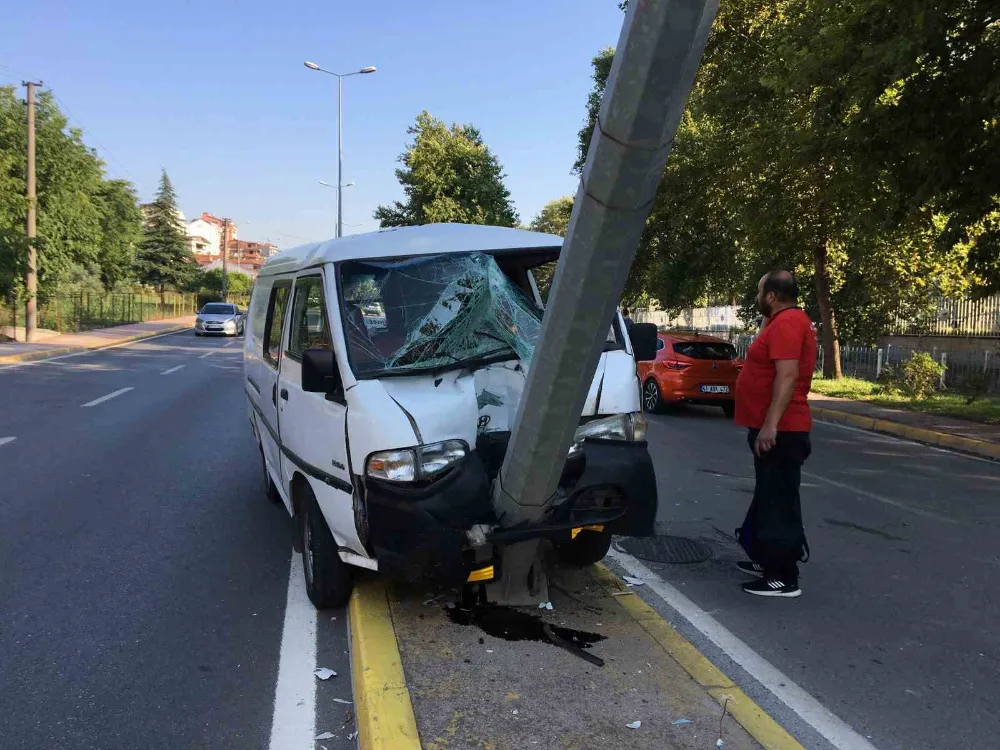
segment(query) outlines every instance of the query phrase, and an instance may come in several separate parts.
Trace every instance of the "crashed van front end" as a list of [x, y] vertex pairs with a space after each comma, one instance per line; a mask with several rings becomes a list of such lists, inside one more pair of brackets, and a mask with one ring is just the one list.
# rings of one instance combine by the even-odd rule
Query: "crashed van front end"
[[583, 528], [630, 536], [652, 535], [657, 507], [655, 478], [645, 439], [645, 418], [641, 415], [635, 365], [619, 321], [611, 326], [573, 443], [567, 455], [556, 494], [542, 520], [515, 526], [503, 526], [492, 505], [492, 487], [502, 465], [541, 325], [541, 300], [526, 270], [540, 258], [514, 252], [502, 254], [465, 253], [379, 261], [345, 262], [338, 268], [347, 355], [358, 383], [347, 391], [347, 435], [357, 494], [355, 513], [359, 536], [383, 569], [406, 574], [437, 573], [452, 581], [463, 581], [492, 548], [537, 537], [567, 543]]

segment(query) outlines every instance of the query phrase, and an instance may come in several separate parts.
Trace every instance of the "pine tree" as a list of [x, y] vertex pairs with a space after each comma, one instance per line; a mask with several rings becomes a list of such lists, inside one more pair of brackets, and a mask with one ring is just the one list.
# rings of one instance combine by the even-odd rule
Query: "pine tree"
[[157, 288], [162, 296], [168, 287], [178, 289], [188, 280], [194, 270], [193, 260], [187, 248], [184, 230], [179, 220], [175, 192], [164, 169], [161, 176], [160, 185], [153, 203], [149, 205], [141, 243], [136, 257], [136, 268], [141, 281]]

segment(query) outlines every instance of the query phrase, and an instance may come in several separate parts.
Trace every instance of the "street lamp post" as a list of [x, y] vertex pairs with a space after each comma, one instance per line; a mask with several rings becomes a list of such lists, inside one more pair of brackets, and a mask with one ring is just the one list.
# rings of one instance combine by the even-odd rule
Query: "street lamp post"
[[343, 188], [342, 177], [343, 173], [342, 168], [343, 143], [342, 134], [342, 84], [344, 78], [355, 75], [375, 73], [377, 68], [368, 66], [354, 72], [343, 74], [333, 72], [322, 68], [314, 62], [305, 61], [304, 65], [309, 69], [335, 76], [338, 80], [338, 173], [337, 196], [337, 216], [336, 237], [340, 238], [342, 234], [343, 219], [342, 214], [343, 199], [342, 201]]

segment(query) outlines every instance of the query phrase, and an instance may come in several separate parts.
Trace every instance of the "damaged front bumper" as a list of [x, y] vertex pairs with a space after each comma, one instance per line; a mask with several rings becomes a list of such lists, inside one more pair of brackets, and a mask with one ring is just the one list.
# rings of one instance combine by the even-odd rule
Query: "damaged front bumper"
[[366, 484], [365, 500], [369, 532], [368, 542], [383, 569], [407, 578], [429, 575], [454, 582], [465, 582], [470, 572], [492, 561], [476, 560], [466, 532], [475, 525], [487, 526], [486, 544], [500, 546], [542, 537], [557, 541], [570, 541], [575, 528], [600, 525], [613, 534], [628, 536], [652, 536], [658, 507], [654, 469], [645, 442], [588, 439], [574, 457], [567, 460], [559, 486], [559, 495], [541, 521], [500, 528], [492, 505], [491, 484], [501, 461], [506, 445], [481, 445], [445, 476], [421, 488], [369, 480]]

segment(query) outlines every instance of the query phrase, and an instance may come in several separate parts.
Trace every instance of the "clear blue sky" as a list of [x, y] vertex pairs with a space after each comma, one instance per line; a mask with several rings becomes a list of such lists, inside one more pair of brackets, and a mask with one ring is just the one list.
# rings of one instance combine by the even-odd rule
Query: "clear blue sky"
[[345, 191], [345, 226], [345, 233], [374, 230], [373, 208], [403, 195], [393, 174], [406, 140], [405, 130], [423, 108], [441, 119], [476, 124], [505, 169], [508, 187], [523, 221], [527, 222], [547, 200], [575, 192], [577, 181], [570, 173], [591, 80], [590, 58], [601, 48], [616, 43], [623, 16], [615, 0], [509, 0], [499, 3], [388, 0], [380, 3], [225, 1], [163, 3], [39, 1], [6, 4], [0, 29], [0, 83], [19, 83], [24, 75], [44, 80], [108, 165], [108, 174], [133, 180], [143, 201], [153, 196], [161, 166], [167, 169], [188, 218], [206, 211], [236, 219], [243, 239], [271, 238], [282, 247], [334, 235], [336, 191], [318, 185], [318, 180], [336, 181], [336, 79], [302, 67], [306, 58], [337, 72], [375, 65], [379, 73], [345, 80], [345, 180], [358, 183]]

